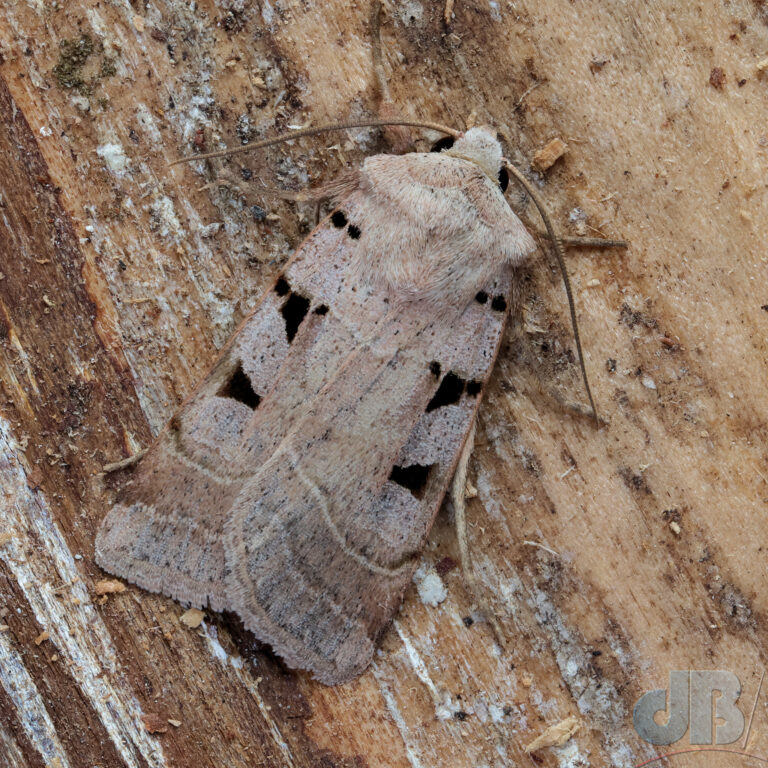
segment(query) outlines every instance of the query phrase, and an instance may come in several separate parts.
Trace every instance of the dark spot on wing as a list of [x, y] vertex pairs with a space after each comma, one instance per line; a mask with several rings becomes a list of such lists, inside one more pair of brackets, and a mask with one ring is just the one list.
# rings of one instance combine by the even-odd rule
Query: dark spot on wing
[[217, 394], [221, 397], [230, 398], [242, 403], [252, 409], [256, 409], [261, 401], [261, 397], [254, 391], [250, 379], [244, 371], [242, 366], [242, 362], [238, 361], [236, 369], [222, 387]]
[[351, 238], [356, 240], [360, 238], [361, 233], [360, 228], [353, 224], [350, 224], [347, 229], [348, 234]]
[[482, 389], [482, 382], [474, 380], [467, 382], [466, 391], [467, 395], [474, 397], [480, 393]]
[[465, 381], [451, 371], [442, 380], [437, 391], [430, 401], [426, 408], [426, 412], [430, 412], [444, 406], [454, 404], [458, 402], [464, 390]]
[[275, 284], [274, 289], [278, 296], [284, 296], [290, 292], [290, 286], [286, 279], [282, 277], [280, 277]]
[[283, 305], [281, 309], [281, 313], [285, 321], [287, 338], [289, 342], [292, 342], [309, 309], [310, 301], [306, 298], [295, 293], [292, 293]]
[[507, 308], [507, 302], [503, 295], [498, 295], [493, 298], [491, 305], [492, 309], [499, 312], [504, 312]]
[[488, 294], [484, 291], [480, 291], [475, 295], [475, 300], [480, 304], [485, 304], [488, 299]]
[[328, 310], [328, 306], [324, 304], [321, 304], [315, 308], [314, 313], [321, 316], [327, 314]]
[[389, 479], [393, 482], [409, 490], [416, 499], [422, 498], [431, 472], [435, 465], [429, 465], [427, 466], [415, 464], [407, 467], [393, 466]]
[[441, 367], [440, 363], [436, 361], [432, 361], [429, 365], [429, 370], [435, 377], [439, 377], [441, 372]]
[[347, 224], [347, 218], [343, 211], [337, 210], [331, 216], [331, 221], [334, 226], [339, 229], [345, 227]]

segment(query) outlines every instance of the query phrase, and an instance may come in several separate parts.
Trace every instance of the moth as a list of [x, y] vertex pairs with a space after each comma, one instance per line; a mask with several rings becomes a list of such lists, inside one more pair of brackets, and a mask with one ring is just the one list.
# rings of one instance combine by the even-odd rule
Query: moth
[[98, 532], [95, 551], [99, 566], [140, 586], [197, 607], [236, 613], [250, 631], [294, 668], [310, 670], [319, 681], [333, 686], [356, 677], [368, 667], [381, 635], [399, 607], [471, 429], [501, 341], [509, 309], [518, 302], [515, 271], [534, 250], [534, 240], [507, 203], [498, 180], [506, 163], [494, 130], [478, 127], [454, 135], [455, 143], [439, 152], [373, 156], [333, 186], [334, 208], [305, 239], [251, 315], [238, 327], [209, 373], [151, 445]]

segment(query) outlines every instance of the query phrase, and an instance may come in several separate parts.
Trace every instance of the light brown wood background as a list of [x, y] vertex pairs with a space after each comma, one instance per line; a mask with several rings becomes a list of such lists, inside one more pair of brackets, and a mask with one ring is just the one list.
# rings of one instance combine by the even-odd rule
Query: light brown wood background
[[[0, 7], [0, 762], [14, 768], [330, 766], [433, 768], [475, 766], [632, 766], [657, 754], [632, 730], [631, 709], [643, 691], [666, 686], [671, 669], [728, 669], [741, 677], [745, 715], [751, 711], [766, 654], [768, 268], [768, 70], [768, 6], [761, 0], [626, 3], [613, 0], [457, 0], [449, 28], [441, 4], [408, 0], [387, 3], [383, 30], [392, 94], [407, 115], [463, 126], [470, 113], [501, 130], [510, 158], [533, 178], [564, 232], [626, 237], [628, 252], [581, 252], [569, 257], [592, 385], [607, 426], [600, 430], [559, 406], [548, 390], [581, 400], [562, 288], [548, 259], [541, 255], [528, 272], [525, 314], [502, 350], [482, 411], [470, 478], [480, 494], [469, 503], [471, 546], [485, 588], [510, 643], [500, 652], [480, 614], [466, 627], [472, 606], [458, 568], [443, 574], [446, 599], [434, 608], [411, 589], [370, 671], [353, 684], [331, 689], [286, 670], [228, 621], [212, 615], [195, 631], [179, 623], [180, 605], [134, 589], [99, 601], [92, 541], [118, 480], [102, 480], [99, 468], [148, 445], [311, 225], [313, 210], [276, 199], [268, 187], [301, 188], [324, 181], [385, 146], [374, 130], [306, 140], [218, 166], [165, 166], [194, 147], [212, 149], [291, 126], [376, 114], [366, 3], [320, 2], [9, 0]], [[582, 727], [567, 745], [528, 756], [521, 749], [543, 730], [572, 714]], [[424, 573], [456, 551], [449, 512], [445, 511], [424, 554]], [[568, 143], [568, 153], [544, 176], [529, 173], [533, 153], [555, 136]], [[768, 754], [766, 690], [755, 709], [748, 750]], [[673, 759], [699, 766], [742, 764], [739, 757], [711, 754]], [[92, 51], [78, 71], [65, 44], [89, 36]], [[150, 735], [142, 720], [148, 713], [179, 724]], [[511, 194], [522, 216], [539, 226], [521, 195]], [[270, 215], [257, 222], [254, 204]]]

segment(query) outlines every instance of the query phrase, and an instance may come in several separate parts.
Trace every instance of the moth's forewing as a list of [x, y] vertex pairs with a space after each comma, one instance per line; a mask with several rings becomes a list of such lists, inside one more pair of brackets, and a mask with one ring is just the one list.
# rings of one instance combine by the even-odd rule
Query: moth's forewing
[[[108, 570], [143, 587], [196, 605], [235, 611], [260, 640], [267, 642], [292, 666], [311, 670], [322, 681], [333, 685], [356, 676], [370, 663], [377, 639], [399, 605], [456, 464], [499, 345], [512, 286], [510, 266], [499, 259], [473, 297], [435, 303], [435, 298], [399, 300], [360, 263], [358, 249], [379, 247], [365, 238], [368, 225], [386, 215], [387, 196], [375, 200], [364, 184], [306, 239], [276, 284], [232, 338], [211, 373], [171, 421], [134, 472], [134, 481], [104, 521], [97, 539], [97, 562]], [[415, 217], [401, 216], [396, 243], [423, 242], [426, 223]], [[434, 196], [463, 189], [461, 177], [451, 186], [442, 176], [442, 190], [426, 187], [431, 209], [436, 211]]]

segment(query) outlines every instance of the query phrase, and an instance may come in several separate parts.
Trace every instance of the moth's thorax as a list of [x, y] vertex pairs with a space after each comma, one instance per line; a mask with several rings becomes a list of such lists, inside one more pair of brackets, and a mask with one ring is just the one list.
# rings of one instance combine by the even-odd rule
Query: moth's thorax
[[486, 127], [477, 127], [469, 130], [458, 139], [454, 143], [449, 149], [443, 150], [443, 154], [472, 162], [479, 166], [490, 179], [495, 181], [498, 177], [502, 161], [502, 149], [493, 129]]
[[501, 146], [487, 129], [471, 129], [453, 145], [457, 152], [419, 153], [398, 156], [378, 155], [367, 159], [361, 169], [359, 189], [348, 199], [348, 217], [359, 233], [353, 256], [359, 263], [363, 279], [386, 289], [393, 300], [425, 300], [438, 309], [449, 307], [460, 312], [487, 281], [506, 267], [520, 263], [534, 248], [533, 241], [504, 198], [496, 177], [501, 161]]

